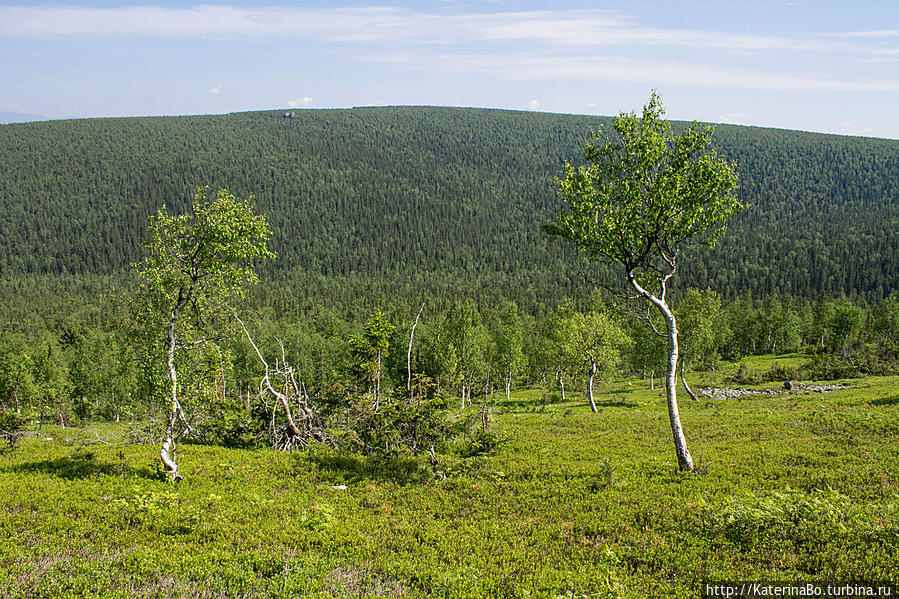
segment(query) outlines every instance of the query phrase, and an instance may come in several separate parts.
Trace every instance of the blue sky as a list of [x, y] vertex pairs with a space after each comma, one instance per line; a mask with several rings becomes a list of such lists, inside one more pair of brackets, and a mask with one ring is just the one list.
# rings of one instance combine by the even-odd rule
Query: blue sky
[[0, 2], [0, 110], [53, 118], [214, 113], [261, 109], [346, 107], [364, 105], [454, 105], [608, 115], [641, 107], [653, 89], [660, 90], [670, 118], [899, 138], [899, 3], [894, 0], [845, 2], [810, 0], [701, 1], [615, 0], [536, 2], [467, 0], [292, 2], [259, 0], [223, 2], [120, 1]]

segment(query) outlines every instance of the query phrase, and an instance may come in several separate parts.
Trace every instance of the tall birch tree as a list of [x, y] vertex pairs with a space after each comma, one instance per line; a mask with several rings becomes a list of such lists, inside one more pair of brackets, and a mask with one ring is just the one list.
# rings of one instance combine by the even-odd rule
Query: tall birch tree
[[665, 119], [660, 97], [654, 91], [641, 114], [621, 113], [612, 124], [618, 140], [606, 141], [597, 131], [585, 146], [585, 165], [575, 166], [566, 162], [563, 178], [558, 180], [560, 196], [565, 205], [556, 222], [545, 226], [545, 232], [571, 242], [593, 260], [607, 263], [619, 268], [628, 286], [649, 306], [655, 307], [664, 319], [668, 344], [666, 368], [666, 391], [668, 412], [679, 468], [685, 471], [693, 471], [693, 461], [686, 442], [678, 410], [675, 382], [678, 359], [678, 332], [676, 318], [668, 303], [668, 293], [681, 248], [694, 238], [712, 247], [724, 230], [727, 218], [741, 210], [742, 206], [735, 196], [737, 178], [735, 168], [709, 148], [713, 129], [695, 123], [678, 136]]

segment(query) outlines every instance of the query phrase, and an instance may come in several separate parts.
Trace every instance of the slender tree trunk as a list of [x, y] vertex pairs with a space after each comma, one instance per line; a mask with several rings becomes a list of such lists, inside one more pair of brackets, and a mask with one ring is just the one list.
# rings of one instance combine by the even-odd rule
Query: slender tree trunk
[[511, 394], [512, 374], [512, 369], [510, 365], [506, 378], [505, 386], [507, 402], [510, 401]]
[[682, 384], [685, 390], [690, 397], [694, 401], [699, 401], [695, 394], [693, 393], [686, 380], [685, 375], [685, 361], [681, 358], [681, 374], [680, 376]]
[[565, 390], [564, 381], [562, 375], [560, 374], [559, 378], [559, 382], [561, 393], [561, 400], [563, 403], [566, 401], [565, 396]]
[[[632, 286], [646, 299], [656, 306], [666, 320], [668, 343], [668, 357], [666, 371], [666, 395], [669, 418], [679, 467], [680, 471], [693, 471], [694, 465], [687, 445], [679, 415], [676, 393], [676, 371], [679, 357], [678, 334], [675, 316], [664, 299], [664, 293], [657, 297], [646, 291], [631, 274], [629, 279]], [[663, 291], [665, 282], [667, 278], [663, 280]]]
[[654, 388], [654, 369], [650, 369], [650, 389], [653, 390]]
[[177, 306], [172, 312], [169, 325], [168, 336], [167, 361], [170, 383], [170, 401], [165, 440], [162, 446], [160, 454], [161, 460], [168, 471], [168, 475], [171, 480], [176, 482], [182, 479], [176, 460], [176, 449], [175, 426], [179, 407], [177, 374], [174, 361], [176, 346], [175, 327], [179, 317], [179, 310]]
[[380, 389], [381, 367], [381, 351], [382, 350], [378, 349], [377, 354], [376, 377], [375, 400], [375, 411], [379, 410], [380, 400]]
[[412, 395], [412, 374], [411, 363], [413, 344], [414, 334], [425, 304], [423, 302], [411, 329], [407, 357], [407, 391], [410, 395], [410, 400]]
[[594, 380], [597, 370], [597, 366], [595, 361], [591, 361], [591, 369], [589, 378], [588, 389], [589, 404], [594, 414], [598, 412], [596, 404], [595, 405], [593, 390]]

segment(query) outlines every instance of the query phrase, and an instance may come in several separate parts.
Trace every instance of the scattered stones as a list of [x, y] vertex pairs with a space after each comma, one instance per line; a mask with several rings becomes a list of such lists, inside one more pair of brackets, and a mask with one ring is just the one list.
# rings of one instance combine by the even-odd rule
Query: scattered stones
[[700, 395], [716, 400], [737, 399], [749, 395], [776, 395], [780, 392], [772, 389], [760, 390], [755, 390], [739, 388], [704, 388], [700, 390]]
[[787, 380], [784, 384], [784, 390], [772, 389], [765, 389], [759, 390], [739, 388], [704, 388], [700, 390], [700, 395], [715, 400], [720, 400], [739, 399], [745, 396], [760, 395], [776, 395], [790, 391], [794, 392], [799, 391], [820, 393], [843, 390], [849, 387], [849, 384], [842, 383], [838, 384], [814, 384], [808, 385], [800, 383], [793, 383]]
[[842, 390], [847, 388], [851, 385], [843, 383], [844, 384], [820, 384], [810, 385], [798, 384], [798, 390], [809, 391], [819, 393]]

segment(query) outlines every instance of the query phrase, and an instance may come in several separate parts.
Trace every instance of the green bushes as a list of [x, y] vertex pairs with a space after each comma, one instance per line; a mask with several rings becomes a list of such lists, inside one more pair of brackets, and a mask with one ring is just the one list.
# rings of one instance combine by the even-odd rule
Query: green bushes
[[16, 448], [18, 439], [21, 435], [25, 423], [24, 419], [15, 413], [0, 411], [0, 439], [7, 441], [11, 450]]
[[[19, 450], [0, 459], [0, 596], [13, 598], [77, 596], [102, 597], [492, 597], [697, 597], [702, 580], [896, 580], [899, 574], [899, 490], [896, 486], [899, 420], [895, 377], [865, 379], [842, 391], [821, 395], [759, 396], [739, 402], [685, 403], [681, 416], [702, 464], [702, 475], [677, 473], [669, 455], [664, 403], [637, 379], [600, 395], [601, 414], [592, 414], [580, 398], [534, 412], [539, 389], [513, 395], [485, 432], [479, 420], [435, 451], [438, 464], [429, 461], [427, 448], [366, 452], [317, 444], [288, 454], [263, 446], [248, 448], [190, 445], [181, 485], [168, 484], [154, 472], [158, 451], [152, 444], [125, 442], [127, 426], [106, 424], [79, 429], [45, 425], [39, 438], [24, 439]], [[422, 408], [395, 408], [408, 416]], [[410, 422], [387, 410], [392, 422]]]

